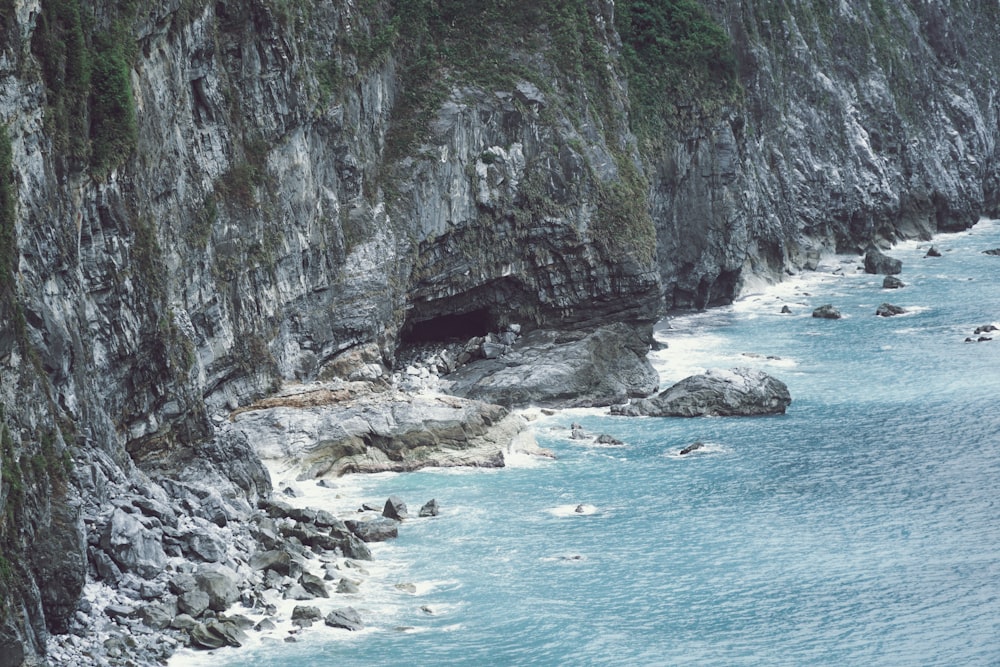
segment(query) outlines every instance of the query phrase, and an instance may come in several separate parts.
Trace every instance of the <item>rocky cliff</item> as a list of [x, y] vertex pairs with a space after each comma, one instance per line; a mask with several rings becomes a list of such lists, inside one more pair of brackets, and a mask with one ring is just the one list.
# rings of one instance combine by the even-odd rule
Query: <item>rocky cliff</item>
[[194, 479], [217, 489], [235, 512], [270, 490], [267, 476], [245, 439], [216, 435], [222, 415], [291, 381], [383, 372], [402, 342], [472, 337], [513, 322], [530, 329], [590, 329], [617, 322], [649, 325], [665, 308], [703, 307], [731, 300], [744, 283], [810, 267], [821, 253], [966, 227], [997, 208], [997, 84], [1000, 13], [995, 3], [891, 0], [845, 3], [744, 0], [572, 0], [458, 2], [454, 0], [246, 1], [4, 0], [0, 2], [0, 308], [0, 666], [44, 652], [47, 635], [64, 631], [97, 552], [87, 539], [117, 496], [137, 494], [160, 501]]

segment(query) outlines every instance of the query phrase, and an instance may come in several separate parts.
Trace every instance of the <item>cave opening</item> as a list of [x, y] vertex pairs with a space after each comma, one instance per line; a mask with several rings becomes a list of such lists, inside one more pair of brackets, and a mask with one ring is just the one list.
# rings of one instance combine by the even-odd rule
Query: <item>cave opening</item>
[[478, 336], [484, 336], [495, 329], [495, 319], [489, 310], [484, 308], [462, 313], [447, 314], [416, 322], [408, 322], [402, 332], [401, 340], [402, 344], [416, 344], [434, 342], [463, 342]]

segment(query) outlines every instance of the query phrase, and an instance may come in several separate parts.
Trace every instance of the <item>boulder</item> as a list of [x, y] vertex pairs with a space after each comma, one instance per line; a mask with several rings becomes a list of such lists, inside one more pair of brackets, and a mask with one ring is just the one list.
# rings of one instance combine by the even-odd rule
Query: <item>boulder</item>
[[386, 501], [382, 510], [382, 516], [393, 520], [400, 521], [408, 517], [408, 513], [406, 505], [402, 500], [395, 496], [391, 496]]
[[439, 506], [436, 499], [431, 499], [420, 508], [418, 515], [420, 517], [429, 517], [438, 516], [439, 512]]
[[631, 416], [678, 416], [682, 417], [705, 416], [749, 416], [783, 414], [792, 400], [787, 385], [762, 371], [748, 368], [736, 368], [729, 370], [711, 370], [701, 375], [689, 376], [652, 398], [635, 401], [627, 405], [612, 407], [612, 414]]
[[888, 303], [883, 303], [878, 306], [875, 315], [882, 317], [889, 317], [905, 313], [906, 311], [901, 307]]
[[900, 274], [902, 267], [902, 261], [888, 256], [884, 254], [876, 248], [872, 247], [867, 250], [864, 260], [864, 268], [866, 273], [873, 274], [891, 275]]
[[596, 439], [596, 444], [601, 444], [615, 446], [621, 446], [625, 444], [624, 442], [608, 434], [600, 434]]
[[937, 257], [942, 257], [941, 252], [932, 245], [924, 256], [928, 258]]
[[362, 630], [364, 626], [358, 613], [352, 606], [331, 611], [324, 619], [324, 622], [328, 627], [341, 628], [351, 631]]
[[224, 539], [211, 529], [203, 527], [192, 529], [186, 536], [185, 554], [194, 559], [212, 563], [218, 563], [226, 558], [228, 546]]
[[325, 598], [329, 597], [329, 593], [321, 577], [308, 573], [303, 573], [299, 580], [299, 584], [308, 592], [314, 596]]
[[571, 431], [570, 438], [580, 440], [586, 439], [589, 437], [581, 425], [577, 423], [571, 424]]
[[317, 596], [307, 590], [300, 584], [294, 584], [284, 591], [283, 598], [287, 599], [303, 601], [315, 599]]
[[838, 309], [828, 303], [813, 310], [811, 317], [823, 319], [840, 319], [842, 316]]
[[884, 279], [882, 285], [884, 289], [896, 289], [901, 288], [906, 286], [900, 279], [896, 277], [891, 275], [887, 275]]
[[124, 572], [134, 572], [145, 578], [154, 579], [164, 568], [167, 558], [162, 546], [161, 535], [154, 530], [147, 529], [135, 516], [117, 508], [112, 514], [104, 529], [101, 539], [101, 546]]
[[292, 563], [292, 557], [286, 550], [269, 550], [255, 553], [250, 560], [250, 566], [255, 570], [273, 570], [283, 576], [289, 576]]
[[213, 619], [204, 623], [200, 623], [188, 631], [192, 647], [210, 650], [221, 648], [225, 646], [241, 647], [247, 639], [245, 632], [234, 622]]
[[983, 254], [991, 255], [996, 256], [1000, 256], [1000, 248], [996, 248], [994, 249], [990, 249], [983, 251]]
[[182, 613], [194, 618], [201, 616], [209, 607], [210, 601], [208, 594], [199, 589], [195, 589], [179, 594], [177, 600], [178, 610]]
[[979, 326], [973, 331], [975, 335], [997, 331], [999, 330], [995, 325], [991, 324]]
[[239, 577], [232, 569], [222, 566], [202, 567], [194, 574], [199, 589], [208, 595], [209, 601], [209, 608], [215, 611], [223, 611], [239, 599], [239, 591], [237, 584]]
[[321, 620], [323, 616], [319, 608], [314, 606], [300, 605], [296, 605], [293, 609], [291, 617], [292, 621], [299, 620]]
[[364, 542], [379, 542], [398, 537], [398, 523], [392, 520], [381, 517], [380, 518], [369, 520], [349, 520], [345, 521], [345, 526]]

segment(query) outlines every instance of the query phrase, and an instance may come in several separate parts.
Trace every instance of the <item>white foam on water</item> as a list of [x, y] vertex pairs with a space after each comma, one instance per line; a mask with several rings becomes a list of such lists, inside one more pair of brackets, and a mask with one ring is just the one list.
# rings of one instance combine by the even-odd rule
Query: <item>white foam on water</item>
[[589, 516], [598, 513], [598, 508], [592, 504], [584, 503], [573, 503], [549, 508], [545, 510], [548, 514], [558, 517]]

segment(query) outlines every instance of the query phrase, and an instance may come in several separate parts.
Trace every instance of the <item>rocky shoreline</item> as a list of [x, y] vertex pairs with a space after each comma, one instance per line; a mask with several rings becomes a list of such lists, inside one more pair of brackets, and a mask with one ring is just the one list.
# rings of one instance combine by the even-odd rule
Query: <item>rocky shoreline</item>
[[[659, 379], [646, 357], [652, 338], [646, 328], [617, 325], [581, 332], [507, 332], [417, 354], [394, 376], [366, 364], [364, 379], [338, 379], [286, 386], [266, 398], [238, 408], [216, 422], [214, 443], [185, 465], [163, 461], [161, 468], [182, 471], [171, 476], [136, 471], [130, 478], [106, 482], [103, 492], [112, 501], [83, 508], [90, 571], [84, 593], [63, 634], [49, 640], [49, 665], [164, 665], [177, 652], [243, 646], [257, 640], [294, 641], [312, 624], [355, 631], [372, 621], [352, 606], [369, 586], [373, 545], [395, 537], [406, 522], [437, 514], [436, 501], [429, 501], [413, 519], [398, 498], [370, 505], [358, 499], [338, 517], [326, 508], [308, 505], [311, 486], [330, 494], [348, 473], [416, 470], [428, 466], [502, 467], [510, 454], [552, 455], [538, 446], [525, 416], [512, 410], [527, 405], [565, 407], [607, 405], [653, 394]], [[752, 391], [751, 384], [775, 386], [773, 379], [740, 376], [739, 386]], [[627, 415], [660, 399], [653, 397], [613, 409]], [[496, 403], [442, 393], [434, 388], [497, 399]], [[577, 426], [570, 437], [586, 437]], [[491, 349], [490, 340], [506, 341]], [[516, 377], [526, 381], [517, 389]]]

